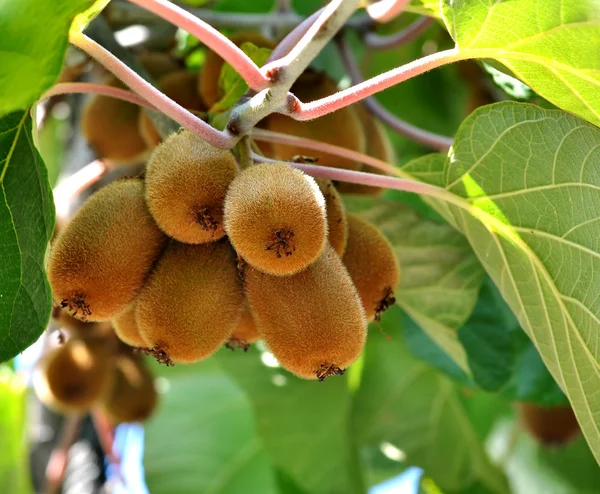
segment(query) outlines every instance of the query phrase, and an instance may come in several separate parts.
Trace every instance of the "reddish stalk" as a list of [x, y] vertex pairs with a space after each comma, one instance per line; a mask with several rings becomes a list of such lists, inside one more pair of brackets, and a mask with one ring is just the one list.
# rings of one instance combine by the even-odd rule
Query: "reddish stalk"
[[379, 50], [391, 49], [414, 40], [427, 30], [435, 21], [435, 18], [423, 16], [417, 19], [405, 28], [393, 34], [385, 36], [379, 35], [373, 32], [367, 33], [364, 37], [364, 41], [368, 48]]
[[310, 27], [321, 14], [324, 8], [321, 8], [305, 19], [299, 24], [286, 36], [282, 39], [274, 49], [267, 60], [267, 64], [278, 60], [286, 56], [307, 32]]
[[371, 18], [376, 21], [382, 23], [388, 22], [392, 20], [403, 12], [405, 8], [410, 2], [410, 0], [381, 0], [367, 6], [367, 11]]
[[114, 428], [108, 421], [105, 415], [101, 412], [97, 410], [94, 410], [91, 415], [97, 435], [103, 450], [110, 463], [114, 465], [120, 465], [120, 458], [114, 450]]
[[143, 98], [137, 94], [131, 91], [102, 84], [80, 82], [82, 83], [58, 83], [41, 96], [40, 101], [58, 95], [78, 93], [93, 93], [111, 97], [132, 103], [146, 108], [150, 110], [156, 110], [156, 108]]
[[61, 429], [59, 441], [51, 453], [46, 469], [46, 484], [44, 490], [45, 494], [58, 494], [65, 476], [69, 450], [71, 446], [76, 440], [82, 423], [83, 416], [74, 414], [66, 417]]

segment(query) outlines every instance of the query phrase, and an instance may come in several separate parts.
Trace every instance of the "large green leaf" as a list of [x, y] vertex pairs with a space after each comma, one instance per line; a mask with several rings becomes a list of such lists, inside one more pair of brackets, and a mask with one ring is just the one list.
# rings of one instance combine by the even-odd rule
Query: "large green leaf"
[[387, 340], [377, 330], [370, 333], [364, 357], [364, 370], [354, 409], [354, 427], [360, 444], [378, 445], [384, 442], [389, 442], [404, 452], [408, 463], [422, 467], [444, 492], [463, 492], [474, 484], [481, 484], [479, 492], [507, 493], [506, 482], [502, 473], [492, 465], [472, 424], [460, 396], [461, 392], [454, 383], [411, 355], [405, 346], [400, 330], [401, 314], [397, 307], [385, 313], [382, 323], [385, 333], [391, 337]]
[[233, 382], [209, 362], [189, 366], [178, 366], [161, 371], [161, 386], [164, 390], [157, 416], [151, 419], [146, 428], [144, 463], [149, 490], [154, 494], [195, 494], [200, 492], [208, 494], [237, 494], [252, 491], [270, 494], [277, 494], [275, 473], [270, 465], [262, 444], [256, 433], [252, 411], [246, 398]]
[[[600, 461], [600, 387], [599, 354], [600, 304], [598, 289], [600, 282], [600, 225], [598, 213], [600, 205], [600, 130], [580, 119], [558, 110], [545, 110], [532, 105], [506, 102], [479, 109], [464, 122], [456, 136], [453, 150], [447, 160], [444, 175], [445, 191], [439, 195], [447, 204], [441, 209], [468, 238], [475, 252], [517, 317], [521, 325], [535, 344], [551, 374], [568, 396], [594, 454]], [[439, 158], [427, 157], [420, 161], [432, 160], [438, 164]]]
[[32, 122], [28, 112], [14, 112], [0, 119], [0, 318], [0, 361], [8, 360], [22, 351], [35, 341], [44, 330], [50, 317], [51, 295], [44, 268], [44, 255], [54, 228], [54, 206], [45, 166], [33, 142], [32, 133]]
[[68, 32], [75, 15], [91, 6], [95, 0], [55, 0], [51, 1], [35, 0], [2, 0], [0, 6], [0, 70], [0, 116], [15, 110], [29, 108], [45, 90], [49, 89], [56, 80], [60, 72], [68, 40]]
[[512, 73], [545, 98], [557, 106], [577, 114], [596, 125], [600, 124], [600, 3], [596, 0], [443, 0], [443, 16], [449, 30], [456, 42], [461, 56], [472, 58], [492, 58], [505, 65]]
[[[319, 494], [348, 494], [364, 492], [350, 434], [350, 412], [351, 398], [346, 377], [331, 378], [322, 383], [301, 380], [278, 367], [270, 367], [264, 364], [259, 350], [251, 349], [248, 353], [224, 351], [217, 354], [223, 369], [227, 371], [247, 394], [256, 413], [259, 434], [273, 463], [288, 475], [304, 492]], [[261, 354], [269, 364], [268, 354]]]
[[470, 374], [465, 353], [457, 337], [457, 330], [469, 317], [475, 305], [480, 287], [484, 277], [484, 271], [465, 238], [449, 226], [425, 219], [406, 205], [371, 198], [347, 197], [345, 201], [348, 210], [375, 224], [390, 240], [401, 267], [401, 280], [396, 297], [398, 305], [441, 347], [448, 353], [464, 372]]

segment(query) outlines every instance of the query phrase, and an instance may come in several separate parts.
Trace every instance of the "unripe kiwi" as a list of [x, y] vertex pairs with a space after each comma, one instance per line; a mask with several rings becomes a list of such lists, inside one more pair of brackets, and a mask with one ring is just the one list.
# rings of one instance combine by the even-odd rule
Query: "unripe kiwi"
[[[384, 127], [367, 111], [363, 104], [358, 104], [353, 106], [359, 117], [366, 140], [366, 154], [370, 156], [391, 164], [396, 163], [396, 156], [392, 145]], [[358, 194], [372, 196], [377, 196], [382, 194], [385, 189], [366, 185], [343, 182], [338, 182], [336, 186], [339, 192], [343, 194]], [[364, 164], [360, 165], [360, 171], [384, 175], [386, 174], [383, 170]]]
[[156, 357], [166, 363], [173, 362], [189, 363], [198, 361], [213, 354], [229, 338], [241, 315], [243, 304], [243, 293], [242, 284], [238, 276], [235, 253], [227, 241], [223, 240], [207, 244], [193, 245], [171, 242], [137, 301], [136, 318], [140, 334], [148, 347]]
[[341, 198], [336, 188], [330, 180], [320, 179], [315, 179], [325, 199], [328, 228], [328, 238], [329, 242], [336, 251], [340, 257], [344, 254], [346, 247], [348, 236], [348, 225], [346, 215], [345, 207]]
[[241, 317], [237, 325], [234, 329], [229, 339], [226, 344], [227, 347], [233, 350], [237, 347], [242, 348], [245, 352], [251, 344], [259, 340], [261, 336], [256, 326], [249, 308], [246, 304]]
[[82, 320], [99, 321], [111, 319], [130, 304], [139, 292], [155, 261], [163, 249], [166, 239], [148, 212], [144, 198], [144, 182], [140, 179], [123, 179], [104, 187], [90, 198], [61, 233], [51, 251], [48, 267], [48, 275], [55, 301], [68, 310], [71, 315]]
[[155, 149], [147, 165], [146, 176], [146, 197], [148, 206], [154, 218], [162, 230], [170, 236], [181, 242], [196, 244], [214, 241], [225, 235], [222, 224], [224, 199], [229, 185], [238, 172], [237, 164], [231, 152], [213, 147], [201, 138], [189, 131], [183, 130], [171, 136]]
[[343, 261], [360, 295], [368, 320], [379, 320], [381, 315], [387, 308], [395, 303], [394, 293], [399, 283], [400, 277], [400, 268], [392, 247], [388, 240], [375, 226], [349, 213], [347, 217], [349, 228], [348, 241]]
[[327, 233], [327, 221], [324, 197], [313, 178], [285, 164], [259, 164], [250, 167], [239, 174], [231, 184], [227, 193], [224, 209], [224, 227], [235, 250], [247, 263], [260, 270], [275, 275], [290, 275], [303, 269], [316, 259], [322, 251], [326, 243]]
[[[140, 111], [137, 105], [112, 97], [100, 95], [93, 95], [84, 107], [81, 116], [80, 127], [90, 146], [100, 158], [111, 161], [124, 164], [136, 163], [143, 159], [147, 151], [147, 146], [138, 129], [138, 119]], [[124, 85], [114, 77], [109, 77], [104, 84], [124, 89]]]
[[154, 378], [141, 359], [134, 356], [120, 356], [116, 361], [114, 381], [110, 391], [103, 401], [102, 408], [110, 422], [116, 425], [125, 422], [142, 422], [149, 418], [157, 406], [158, 396], [154, 383]]
[[[353, 107], [349, 106], [333, 113], [308, 121], [299, 121], [278, 113], [273, 113], [264, 119], [259, 126], [274, 131], [320, 141], [360, 152], [365, 151], [365, 138], [360, 121]], [[311, 156], [318, 159], [318, 165], [357, 170], [361, 166], [359, 162], [306, 148], [271, 142], [266, 147], [261, 143], [257, 143], [266, 154], [273, 152], [275, 158], [288, 161], [297, 155]], [[291, 92], [302, 101], [308, 102], [329, 96], [337, 92], [336, 83], [321, 73], [307, 71], [292, 85]]]
[[55, 410], [65, 412], [86, 412], [109, 392], [112, 382], [112, 371], [114, 363], [104, 340], [93, 339], [72, 339], [46, 354], [38, 363], [34, 377], [34, 387], [39, 398], [44, 404]]
[[136, 303], [134, 302], [124, 311], [118, 315], [112, 320], [114, 331], [119, 339], [126, 344], [133, 347], [144, 347], [146, 346], [144, 341], [140, 335], [138, 329], [135, 315]]
[[520, 418], [525, 427], [534, 438], [543, 445], [548, 446], [558, 446], [567, 444], [580, 433], [580, 428], [571, 406], [544, 407], [530, 403], [518, 403], [518, 409]]
[[359, 296], [346, 269], [333, 248], [328, 244], [317, 260], [306, 269], [292, 276], [282, 277], [271, 276], [249, 267], [246, 273], [246, 292], [255, 322], [267, 345], [283, 367], [302, 378], [323, 380], [330, 375], [343, 373], [345, 368], [354, 362], [362, 351], [365, 342], [367, 321]]

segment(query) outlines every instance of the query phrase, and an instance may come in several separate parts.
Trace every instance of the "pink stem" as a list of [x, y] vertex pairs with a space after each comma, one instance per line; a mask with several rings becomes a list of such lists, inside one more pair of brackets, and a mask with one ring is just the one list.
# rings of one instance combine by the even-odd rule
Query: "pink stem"
[[57, 95], [77, 93], [93, 93], [111, 97], [132, 103], [146, 108], [152, 110], [156, 110], [156, 108], [143, 98], [131, 91], [102, 84], [80, 82], [82, 83], [58, 83], [41, 96], [40, 101]]
[[386, 49], [391, 49], [414, 40], [428, 29], [434, 22], [434, 18], [425, 16], [419, 18], [403, 29], [393, 34], [385, 36], [379, 35], [373, 32], [367, 33], [364, 38], [365, 43], [369, 48], [377, 50]]
[[383, 161], [367, 155], [348, 149], [319, 141], [256, 128], [252, 130], [252, 138], [258, 141], [273, 142], [292, 145], [312, 149], [366, 164], [382, 170], [391, 174], [397, 175], [399, 172], [395, 167]]
[[153, 13], [190, 33], [215, 52], [236, 70], [254, 91], [259, 91], [269, 86], [269, 81], [261, 72], [257, 65], [238, 47], [225, 36], [211, 26], [180, 7], [166, 0], [128, 0], [131, 2]]
[[108, 421], [104, 413], [98, 410], [94, 410], [91, 415], [93, 420], [97, 435], [103, 450], [108, 459], [111, 464], [118, 465], [120, 464], [120, 459], [114, 450], [114, 428]]
[[373, 20], [383, 23], [388, 22], [392, 20], [403, 12], [405, 8], [410, 2], [410, 0], [381, 0], [367, 6], [367, 12]]
[[224, 133], [212, 127], [175, 102], [138, 75], [107, 50], [84, 34], [76, 33], [70, 36], [71, 43], [80, 48], [94, 58], [143, 98], [150, 102], [154, 107], [180, 124], [201, 137], [214, 146], [219, 148], [228, 149], [234, 145], [234, 141]]
[[306, 33], [310, 27], [321, 14], [324, 8], [322, 8], [312, 14], [312, 15], [305, 19], [286, 36], [282, 39], [274, 49], [267, 60], [267, 64], [280, 59], [287, 55]]
[[99, 180], [107, 171], [107, 166], [102, 160], [95, 160], [61, 182], [53, 189], [53, 195], [55, 204], [56, 214], [59, 219], [66, 219], [68, 215], [70, 206], [72, 202], [80, 193]]
[[68, 457], [68, 452], [72, 444], [76, 441], [81, 425], [83, 419], [81, 415], [70, 415], [65, 418], [60, 434], [60, 440], [51, 453], [46, 469], [46, 477], [45, 494], [55, 494], [59, 492], [65, 475]]
[[328, 97], [316, 100], [309, 103], [303, 103], [299, 102], [294, 111], [288, 114], [296, 120], [311, 120], [343, 108], [385, 89], [433, 69], [462, 59], [457, 49], [450, 49], [427, 56], [386, 72]]

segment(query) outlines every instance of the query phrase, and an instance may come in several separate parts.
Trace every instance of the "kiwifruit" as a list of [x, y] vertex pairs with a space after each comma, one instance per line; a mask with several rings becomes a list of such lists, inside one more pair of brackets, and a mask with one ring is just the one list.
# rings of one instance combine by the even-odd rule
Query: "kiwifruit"
[[580, 432], [580, 428], [573, 410], [570, 405], [550, 407], [545, 407], [531, 403], [518, 403], [518, 409], [520, 418], [525, 427], [534, 438], [543, 445], [548, 446], [556, 446], [565, 445], [577, 436]]
[[[392, 145], [384, 127], [368, 112], [361, 102], [353, 106], [359, 117], [366, 140], [366, 154], [370, 156], [391, 164], [396, 163], [396, 156]], [[335, 186], [341, 194], [356, 194], [374, 196], [381, 195], [385, 189], [361, 184], [342, 182], [338, 182]], [[359, 169], [361, 171], [376, 174], [385, 175], [384, 171], [366, 164], [362, 164]]]
[[145, 343], [139, 333], [135, 316], [136, 303], [134, 301], [127, 309], [119, 314], [112, 320], [114, 331], [120, 340], [130, 346], [135, 347], [145, 347]]
[[112, 382], [112, 370], [114, 362], [104, 340], [93, 339], [70, 339], [62, 345], [55, 348], [41, 358], [36, 367], [36, 371], [34, 375], [34, 387], [39, 398], [44, 404], [55, 410], [65, 412], [85, 412], [95, 405], [110, 389]]
[[235, 250], [249, 264], [262, 271], [276, 275], [290, 275], [303, 269], [316, 259], [323, 249], [327, 238], [327, 221], [324, 197], [313, 178], [285, 164], [258, 164], [246, 169], [235, 178], [228, 190], [224, 207], [224, 227]]
[[237, 272], [235, 252], [225, 239], [217, 242], [198, 245], [183, 244], [171, 242], [137, 301], [136, 318], [140, 334], [150, 351], [159, 361], [181, 363], [195, 362], [209, 356], [227, 341], [240, 318], [243, 306], [243, 288]]
[[[360, 152], [365, 151], [365, 136], [359, 119], [355, 110], [351, 105], [333, 113], [308, 121], [298, 121], [279, 113], [273, 113], [260, 122], [258, 126], [274, 131], [320, 141]], [[317, 159], [318, 165], [357, 170], [361, 166], [359, 162], [310, 149], [273, 142], [269, 142], [266, 147], [260, 141], [258, 145], [265, 154], [273, 153], [276, 159], [288, 161], [298, 155], [309, 156]], [[323, 74], [310, 71], [305, 71], [291, 88], [291, 92], [303, 102], [308, 102], [328, 96], [337, 92], [336, 83]]]
[[281, 277], [268, 275], [249, 266], [246, 272], [246, 292], [255, 322], [268, 347], [283, 367], [302, 378], [323, 380], [330, 375], [342, 374], [345, 368], [356, 360], [364, 347], [367, 322], [359, 296], [346, 269], [334, 249], [328, 244], [317, 260], [304, 270], [291, 276]]
[[166, 234], [179, 241], [192, 244], [210, 242], [225, 236], [222, 224], [224, 199], [229, 185], [238, 172], [237, 164], [231, 151], [216, 148], [186, 129], [172, 135], [154, 150], [146, 169], [146, 198], [149, 209], [159, 226]]
[[348, 240], [343, 261], [360, 295], [369, 322], [373, 320], [379, 320], [381, 315], [387, 308], [395, 303], [394, 294], [400, 279], [400, 268], [392, 246], [384, 235], [374, 226], [368, 222], [349, 213], [347, 217], [349, 228]]
[[141, 358], [134, 356], [118, 356], [114, 371], [115, 375], [110, 391], [105, 397], [102, 403], [102, 408], [110, 422], [116, 425], [125, 422], [142, 422], [149, 418], [156, 408], [158, 400], [158, 394], [155, 387], [153, 376], [144, 364]]
[[328, 238], [329, 242], [336, 251], [340, 257], [344, 255], [348, 237], [348, 224], [346, 218], [346, 213], [344, 204], [336, 188], [330, 180], [320, 179], [315, 179], [325, 199], [328, 228]]
[[130, 304], [139, 292], [155, 261], [163, 249], [166, 239], [150, 215], [144, 199], [144, 184], [142, 179], [121, 179], [108, 185], [92, 195], [61, 233], [51, 250], [48, 267], [48, 275], [55, 301], [76, 318], [89, 321], [101, 321], [111, 319]]
[[[110, 161], [123, 164], [136, 163], [143, 159], [147, 152], [147, 146], [138, 129], [138, 121], [140, 110], [137, 105], [112, 97], [101, 95], [93, 95], [84, 107], [81, 114], [80, 127], [90, 146], [100, 158]], [[124, 89], [127, 87], [114, 77], [109, 77], [104, 84]]]
[[164, 76], [175, 71], [181, 70], [181, 65], [168, 54], [160, 52], [146, 52], [138, 55], [137, 59], [146, 70], [153, 80], [158, 81]]
[[[224, 96], [222, 89], [219, 86], [219, 81], [221, 70], [224, 64], [224, 60], [212, 50], [207, 50], [202, 68], [198, 78], [198, 91], [204, 101], [208, 107], [212, 106]], [[275, 43], [258, 33], [250, 32], [242, 32], [232, 35], [230, 40], [239, 47], [245, 42], [249, 42], [260, 48], [274, 48]]]
[[250, 345], [260, 339], [261, 336], [256, 326], [249, 308], [246, 304], [241, 317], [237, 325], [234, 329], [229, 339], [226, 344], [227, 347], [233, 350], [238, 347], [246, 351]]

